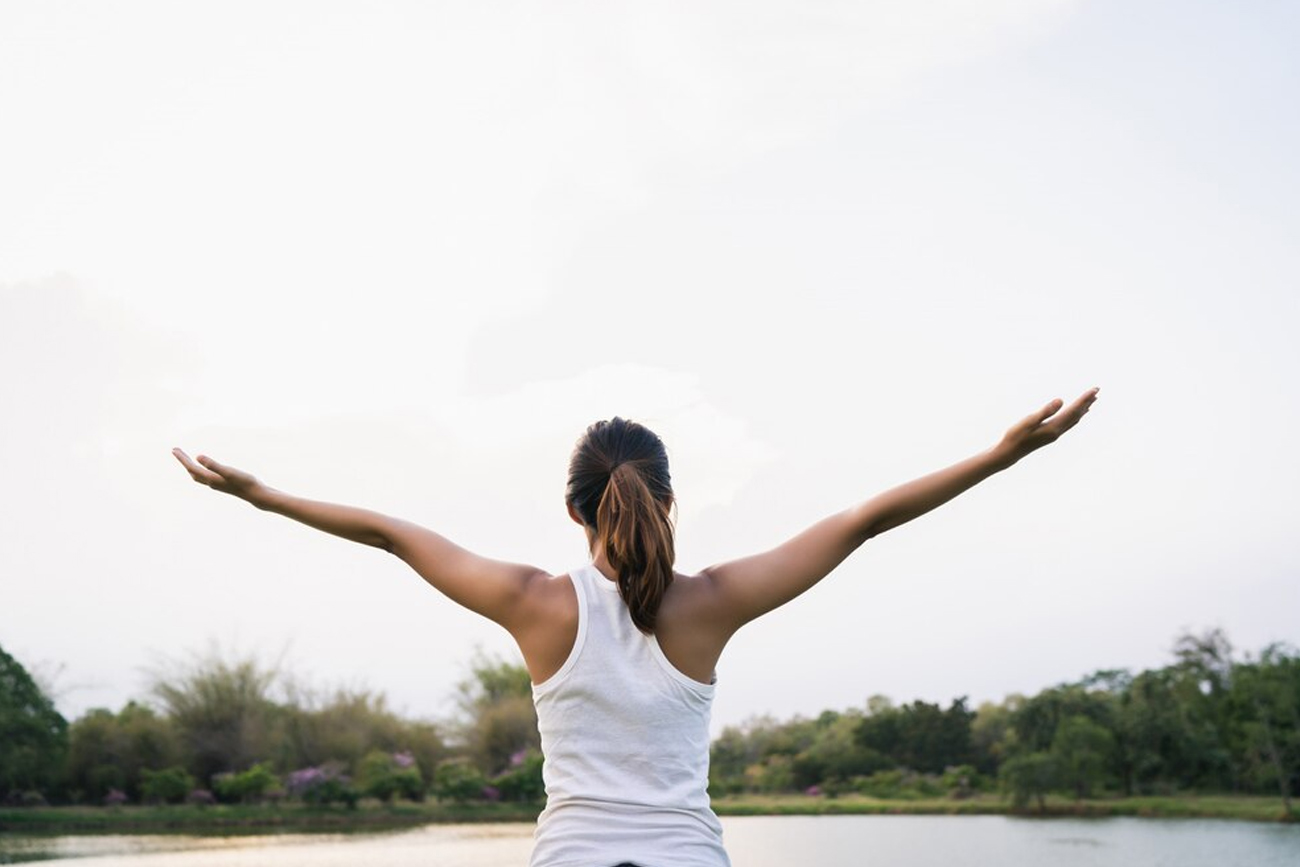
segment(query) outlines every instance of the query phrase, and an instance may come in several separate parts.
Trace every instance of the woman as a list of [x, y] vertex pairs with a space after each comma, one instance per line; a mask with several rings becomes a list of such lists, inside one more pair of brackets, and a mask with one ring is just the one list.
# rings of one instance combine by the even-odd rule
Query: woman
[[504, 626], [517, 642], [531, 676], [542, 741], [547, 805], [538, 822], [532, 867], [588, 867], [728, 864], [718, 821], [708, 802], [708, 719], [714, 691], [714, 668], [727, 642], [741, 626], [808, 590], [868, 539], [926, 513], [1060, 437], [1086, 413], [1100, 391], [1094, 387], [1063, 410], [1059, 398], [1011, 427], [995, 446], [954, 465], [895, 488], [823, 520], [770, 551], [686, 575], [674, 573], [673, 497], [666, 454], [661, 440], [643, 426], [617, 418], [590, 426], [571, 456], [566, 498], [569, 514], [586, 531], [592, 563], [563, 575], [480, 557], [417, 525], [359, 508], [307, 500], [268, 487], [249, 474], [200, 455], [196, 462], [178, 448], [173, 452], [195, 481], [321, 530], [395, 553], [444, 595]]

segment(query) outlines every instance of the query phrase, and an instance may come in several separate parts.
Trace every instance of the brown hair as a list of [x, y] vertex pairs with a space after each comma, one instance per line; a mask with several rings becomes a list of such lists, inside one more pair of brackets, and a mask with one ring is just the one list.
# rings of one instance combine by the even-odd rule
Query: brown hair
[[666, 451], [660, 438], [643, 426], [617, 417], [591, 425], [576, 445], [570, 461], [566, 498], [593, 534], [593, 546], [602, 546], [610, 565], [616, 570], [618, 589], [638, 629], [653, 634], [659, 605], [673, 579], [674, 533], [671, 512], [674, 501]]

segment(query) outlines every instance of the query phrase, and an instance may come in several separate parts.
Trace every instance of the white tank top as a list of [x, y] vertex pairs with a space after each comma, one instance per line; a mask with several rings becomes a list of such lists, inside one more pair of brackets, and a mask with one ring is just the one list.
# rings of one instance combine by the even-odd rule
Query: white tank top
[[693, 680], [675, 668], [664, 655], [655, 637], [639, 632], [615, 586], [591, 564], [570, 572], [578, 603], [578, 627], [573, 649], [559, 671], [533, 689], [544, 758], [543, 774], [548, 802], [538, 821], [531, 867], [610, 867], [627, 861], [645, 867], [729, 867], [720, 823], [710, 807], [708, 794], [709, 720], [715, 686]]

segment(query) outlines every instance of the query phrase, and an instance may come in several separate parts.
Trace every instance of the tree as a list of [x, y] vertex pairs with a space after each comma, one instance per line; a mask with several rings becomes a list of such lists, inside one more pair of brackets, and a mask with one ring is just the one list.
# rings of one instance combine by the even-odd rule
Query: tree
[[146, 803], [181, 803], [195, 788], [195, 782], [193, 777], [180, 766], [159, 770], [145, 769], [141, 771], [140, 800]]
[[1047, 752], [1040, 751], [1020, 754], [1009, 759], [1000, 767], [1000, 778], [1005, 789], [1011, 792], [1014, 805], [1019, 808], [1026, 806], [1031, 798], [1036, 799], [1040, 813], [1045, 811], [1045, 796], [1058, 785], [1058, 765], [1055, 757]]
[[28, 791], [50, 791], [56, 782], [67, 743], [67, 723], [20, 663], [0, 647], [0, 798], [13, 797]]
[[73, 722], [69, 729], [69, 747], [65, 766], [66, 784], [74, 799], [98, 803], [112, 788], [120, 789], [132, 800], [149, 800], [142, 787], [144, 771], [172, 767], [180, 761], [180, 751], [175, 732], [168, 719], [161, 717], [148, 707], [130, 701], [117, 715], [103, 708], [92, 709]]
[[214, 774], [249, 767], [269, 757], [271, 724], [278, 713], [269, 693], [278, 676], [277, 670], [262, 667], [253, 657], [228, 660], [213, 651], [182, 665], [172, 665], [169, 671], [155, 673], [150, 692], [162, 703], [177, 731], [182, 748], [189, 758], [188, 765], [201, 782], [208, 782]]
[[1275, 786], [1288, 816], [1293, 814], [1292, 799], [1294, 782], [1300, 778], [1300, 657], [1280, 645], [1272, 645], [1264, 650], [1258, 660], [1235, 665], [1229, 696], [1229, 705], [1232, 709], [1234, 739], [1245, 760], [1247, 771], [1256, 787]]
[[1108, 760], [1114, 745], [1114, 738], [1108, 730], [1084, 715], [1076, 714], [1065, 718], [1058, 724], [1050, 752], [1056, 760], [1060, 782], [1073, 788], [1077, 799], [1081, 800], [1105, 779]]
[[909, 705], [874, 713], [862, 719], [857, 729], [856, 738], [859, 745], [877, 752], [893, 761], [896, 765], [927, 773], [940, 773], [947, 767], [972, 763], [971, 723], [976, 714], [966, 708], [966, 697], [954, 700], [948, 711], [942, 710], [939, 705], [916, 701]]
[[530, 675], [523, 665], [485, 656], [479, 651], [471, 661], [469, 675], [458, 686], [461, 721], [461, 737], [469, 758], [485, 776], [492, 776], [509, 769], [511, 757], [523, 750], [540, 751], [540, 741]]
[[1012, 753], [1015, 746], [1015, 736], [1012, 726], [1013, 712], [1025, 701], [1022, 695], [1010, 695], [1000, 704], [986, 702], [980, 705], [971, 724], [971, 743], [975, 766], [981, 773], [994, 775], [1002, 762]]

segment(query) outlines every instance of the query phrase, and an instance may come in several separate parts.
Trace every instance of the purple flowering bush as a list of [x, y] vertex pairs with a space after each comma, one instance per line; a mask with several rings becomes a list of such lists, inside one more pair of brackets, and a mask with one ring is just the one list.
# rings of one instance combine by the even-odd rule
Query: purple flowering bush
[[534, 749], [524, 748], [511, 755], [509, 765], [506, 770], [491, 780], [492, 785], [498, 789], [502, 799], [513, 801], [536, 801], [543, 798], [545, 792], [542, 772], [544, 761], [540, 752]]
[[104, 805], [111, 807], [118, 807], [124, 804], [128, 801], [127, 795], [122, 790], [115, 788], [111, 788], [104, 798]]
[[330, 762], [319, 766], [303, 768], [290, 773], [285, 780], [285, 791], [288, 796], [299, 799], [308, 804], [323, 805], [341, 802], [350, 807], [355, 807], [360, 795], [352, 785], [350, 777], [342, 772], [341, 767], [337, 763]]

